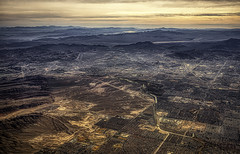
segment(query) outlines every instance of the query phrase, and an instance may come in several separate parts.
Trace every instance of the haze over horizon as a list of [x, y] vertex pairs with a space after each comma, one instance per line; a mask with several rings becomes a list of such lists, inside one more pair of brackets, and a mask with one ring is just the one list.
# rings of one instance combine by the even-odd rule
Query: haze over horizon
[[173, 1], [169, 0], [104, 0], [55, 0], [51, 1], [43, 0], [0, 0], [0, 18], [1, 22], [0, 26], [34, 26], [53, 25], [66, 26], [70, 25], [75, 26], [106, 27], [106, 26], [123, 27], [129, 26], [138, 27], [166, 27], [189, 28], [240, 28], [240, 0], [192, 0], [194, 1], [186, 0], [177, 0]]

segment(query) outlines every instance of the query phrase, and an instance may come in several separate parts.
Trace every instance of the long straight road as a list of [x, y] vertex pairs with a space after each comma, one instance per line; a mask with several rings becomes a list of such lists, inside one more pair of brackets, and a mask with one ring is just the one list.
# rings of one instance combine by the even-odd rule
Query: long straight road
[[153, 110], [153, 114], [154, 114], [153, 116], [155, 124], [160, 133], [165, 134], [167, 134], [165, 138], [164, 139], [153, 153], [154, 154], [156, 154], [160, 149], [165, 142], [169, 136], [171, 134], [183, 137], [190, 138], [201, 143], [203, 146], [204, 144], [204, 142], [198, 139], [191, 136], [187, 136], [186, 133], [182, 134], [174, 133], [169, 131], [163, 130], [160, 128], [159, 122], [160, 123], [157, 116], [156, 111], [157, 111], [156, 106], [157, 102], [158, 104], [157, 96], [153, 94], [149, 94], [154, 98], [154, 103], [152, 104]]

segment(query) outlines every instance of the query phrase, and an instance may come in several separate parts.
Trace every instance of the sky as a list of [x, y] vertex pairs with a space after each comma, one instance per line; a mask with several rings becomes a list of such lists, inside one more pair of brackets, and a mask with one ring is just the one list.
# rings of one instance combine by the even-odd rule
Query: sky
[[165, 27], [188, 28], [240, 28], [240, 0], [0, 0], [0, 26], [46, 26], [50, 25], [69, 26], [110, 27], [111, 26], [120, 27], [144, 27], [148, 28], [155, 27]]

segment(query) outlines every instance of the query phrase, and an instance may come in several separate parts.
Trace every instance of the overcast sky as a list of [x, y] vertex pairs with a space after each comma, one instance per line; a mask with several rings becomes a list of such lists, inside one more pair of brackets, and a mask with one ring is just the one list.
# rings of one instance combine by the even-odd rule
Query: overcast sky
[[227, 28], [240, 27], [240, 0], [0, 0], [0, 26], [29, 26], [52, 25], [62, 25], [85, 26], [126, 26], [167, 27], [191, 27], [195, 28], [214, 27], [225, 27]]

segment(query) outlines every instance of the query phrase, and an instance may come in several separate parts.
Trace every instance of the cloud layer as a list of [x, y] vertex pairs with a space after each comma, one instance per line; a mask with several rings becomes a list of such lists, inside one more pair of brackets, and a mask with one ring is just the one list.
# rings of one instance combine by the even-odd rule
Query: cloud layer
[[48, 25], [54, 23], [62, 25], [76, 25], [89, 24], [93, 25], [106, 24], [129, 24], [127, 25], [136, 24], [152, 24], [156, 25], [167, 24], [179, 25], [185, 23], [189, 25], [194, 24], [204, 24], [208, 25], [210, 24], [217, 25], [236, 24], [240, 23], [240, 0], [50, 0], [0, 0], [0, 26], [31, 25]]

